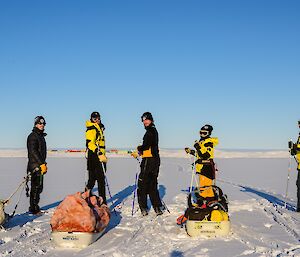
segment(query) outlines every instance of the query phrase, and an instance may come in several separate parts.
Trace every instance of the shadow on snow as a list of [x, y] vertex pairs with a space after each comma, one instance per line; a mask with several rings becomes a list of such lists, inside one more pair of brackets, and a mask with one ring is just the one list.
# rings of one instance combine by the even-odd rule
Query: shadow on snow
[[[120, 222], [122, 218], [121, 213], [116, 210], [114, 212], [113, 210], [131, 195], [134, 191], [135, 187], [134, 185], [130, 185], [125, 188], [114, 195], [113, 194], [112, 198], [109, 198], [107, 202], [111, 204], [110, 208], [112, 212], [111, 215], [111, 219], [106, 231], [107, 232], [117, 226]], [[17, 214], [12, 218], [7, 221], [4, 225], [4, 228], [9, 229], [10, 229], [17, 226], [22, 226], [29, 222], [33, 221], [40, 216], [34, 215], [29, 214], [29, 212], [24, 212], [26, 213]], [[41, 210], [44, 211], [57, 207], [62, 201], [58, 201], [42, 207]], [[159, 185], [159, 192], [162, 199], [166, 193], [166, 187], [163, 185]], [[137, 206], [137, 195], [136, 197], [135, 202]], [[96, 189], [98, 188], [94, 188], [93, 192], [98, 190]]]
[[[135, 189], [135, 185], [132, 185], [127, 187], [120, 191], [107, 201], [109, 203], [111, 203], [110, 210], [111, 208], [111, 217], [110, 222], [107, 228], [105, 233], [109, 232], [109, 231], [117, 226], [121, 221], [122, 217], [122, 213], [116, 210], [114, 212], [113, 209], [115, 208], [119, 205], [125, 200], [133, 193]], [[163, 185], [159, 185], [159, 193], [162, 200], [165, 195], [166, 193], [166, 187]], [[135, 206], [139, 205], [138, 204], [137, 201], [137, 196], [136, 194], [135, 202]], [[135, 210], [133, 214], [134, 216], [137, 212]], [[131, 202], [133, 205], [133, 195], [132, 198], [132, 202]]]
[[[14, 215], [14, 217], [10, 218], [9, 219], [4, 225], [5, 228], [8, 229], [18, 226], [22, 226], [29, 222], [31, 222], [37, 218], [41, 217], [37, 215], [33, 215], [28, 212], [26, 212], [24, 213]], [[46, 211], [50, 209], [58, 206], [61, 202], [62, 201], [57, 201], [57, 202], [44, 206], [40, 209], [43, 211]]]
[[[275, 196], [268, 193], [251, 188], [246, 186], [241, 186], [240, 184], [240, 188], [241, 187], [243, 192], [247, 192], [255, 194], [267, 200], [275, 206], [280, 206], [285, 208], [291, 211], [295, 211], [296, 209], [294, 205], [279, 198]], [[286, 208], [285, 206], [286, 204]]]

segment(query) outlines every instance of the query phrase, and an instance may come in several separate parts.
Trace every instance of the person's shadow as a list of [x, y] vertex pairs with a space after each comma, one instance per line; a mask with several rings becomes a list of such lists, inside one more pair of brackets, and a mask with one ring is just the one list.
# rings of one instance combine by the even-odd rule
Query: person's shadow
[[[26, 213], [17, 214], [12, 217], [8, 217], [8, 221], [2, 226], [6, 229], [10, 229], [14, 227], [20, 226], [21, 227], [26, 224], [26, 223], [31, 222], [40, 217], [39, 215], [33, 215], [28, 212], [24, 212]], [[62, 201], [58, 201], [42, 207], [41, 209], [42, 211], [46, 211], [50, 209], [58, 206], [61, 202]]]
[[[135, 188], [134, 184], [125, 188], [110, 198], [107, 202], [112, 204], [111, 205], [110, 207], [111, 211], [111, 217], [110, 222], [106, 230], [106, 234], [108, 232], [120, 224], [122, 217], [121, 212], [117, 211], [116, 208], [119, 205], [133, 193], [135, 189]], [[166, 193], [166, 187], [163, 185], [159, 185], [159, 193], [162, 200], [165, 195]], [[137, 204], [137, 195], [136, 193], [135, 204], [136, 206]], [[134, 215], [136, 214], [136, 210], [133, 214]], [[132, 200], [132, 205], [133, 203], [133, 198]], [[151, 202], [149, 205], [150, 206]]]
[[[111, 215], [111, 219], [109, 224], [106, 230], [106, 233], [117, 226], [120, 222], [122, 218], [121, 213], [115, 209], [119, 205], [133, 193], [135, 189], [135, 185], [130, 185], [125, 188], [117, 193], [107, 200], [107, 203], [110, 204]], [[29, 222], [31, 222], [40, 217], [41, 216], [33, 215], [29, 214], [29, 212], [24, 212], [26, 213], [17, 214], [10, 218], [8, 220], [3, 226], [6, 229], [10, 229], [14, 227], [20, 226], [20, 227], [24, 225]], [[53, 208], [57, 207], [62, 201], [58, 201], [42, 207], [41, 208], [42, 211], [46, 211]], [[162, 200], [166, 193], [166, 187], [163, 185], [159, 185], [159, 192]], [[95, 191], [96, 193], [97, 189], [98, 188], [94, 188], [93, 192]], [[136, 197], [135, 202], [137, 202], [137, 194]]]
[[115, 208], [120, 205], [121, 205], [123, 201], [129, 197], [132, 193], [134, 191], [135, 187], [134, 185], [131, 185], [127, 187], [120, 191], [116, 194], [107, 200], [107, 203], [110, 203], [111, 217], [110, 221], [106, 229], [106, 230], [105, 234], [117, 226], [120, 222], [122, 218], [121, 213]]
[[295, 211], [296, 209], [295, 205], [294, 205], [279, 198], [275, 196], [262, 191], [259, 191], [255, 189], [245, 186], [239, 186], [243, 189], [241, 191], [255, 194], [267, 200], [274, 205], [283, 207], [291, 211]]

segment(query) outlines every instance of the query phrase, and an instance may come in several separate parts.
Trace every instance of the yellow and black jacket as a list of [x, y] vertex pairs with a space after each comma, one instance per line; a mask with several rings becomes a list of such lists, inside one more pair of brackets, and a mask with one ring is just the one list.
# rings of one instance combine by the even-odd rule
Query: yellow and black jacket
[[[205, 138], [202, 138], [198, 141], [195, 142], [194, 146], [196, 150], [190, 150], [190, 154], [194, 155], [197, 158], [196, 163], [196, 170], [199, 174], [205, 170], [202, 169], [206, 166], [213, 166], [214, 151], [214, 147], [218, 144], [218, 138], [214, 138], [209, 137]], [[215, 177], [213, 175], [205, 175], [211, 178]], [[208, 172], [203, 172], [206, 173]]]
[[106, 154], [105, 145], [104, 128], [104, 127], [101, 123], [100, 126], [96, 123], [94, 123], [90, 121], [86, 121], [86, 148], [91, 151], [99, 155], [103, 154], [105, 155]]
[[142, 158], [155, 157], [159, 157], [159, 153], [158, 144], [159, 138], [158, 133], [153, 123], [152, 123], [147, 127], [145, 127], [146, 131], [146, 132], [143, 138], [143, 143], [142, 145], [137, 147], [138, 152], [139, 152], [142, 157]]
[[218, 138], [214, 138], [208, 137], [209, 138], [202, 139], [194, 144], [194, 146], [196, 150], [195, 155], [198, 159], [205, 160], [209, 160], [214, 158], [214, 148], [218, 143]]
[[208, 137], [206, 138], [202, 138], [194, 144], [195, 149], [190, 152], [197, 158], [196, 163], [196, 168], [195, 166], [196, 171], [199, 175], [200, 196], [204, 198], [215, 196], [212, 188], [213, 182], [215, 178], [215, 168], [213, 159], [214, 157], [214, 148], [218, 143], [218, 138], [212, 138]]

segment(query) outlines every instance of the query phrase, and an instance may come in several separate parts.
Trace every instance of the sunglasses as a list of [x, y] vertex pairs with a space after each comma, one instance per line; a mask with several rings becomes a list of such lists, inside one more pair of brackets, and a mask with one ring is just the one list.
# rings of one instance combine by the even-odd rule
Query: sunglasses
[[41, 125], [46, 125], [46, 122], [39, 122], [36, 124]]
[[200, 131], [200, 133], [199, 131], [200, 135], [208, 135], [210, 133], [207, 131]]

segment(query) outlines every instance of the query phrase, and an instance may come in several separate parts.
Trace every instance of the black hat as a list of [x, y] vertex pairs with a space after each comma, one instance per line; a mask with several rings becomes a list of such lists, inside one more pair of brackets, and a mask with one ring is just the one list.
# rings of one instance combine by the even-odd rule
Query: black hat
[[201, 129], [201, 131], [207, 131], [211, 133], [213, 129], [213, 127], [211, 125], [208, 124], [204, 125]]
[[94, 118], [101, 118], [100, 114], [98, 113], [100, 112], [92, 112], [91, 115], [91, 120]]
[[46, 125], [46, 122], [43, 116], [36, 116], [34, 120], [34, 125], [38, 124], [42, 124]]
[[144, 120], [151, 120], [153, 122], [154, 121], [153, 118], [152, 114], [150, 112], [146, 112], [142, 114], [144, 115], [141, 116], [142, 123]]

